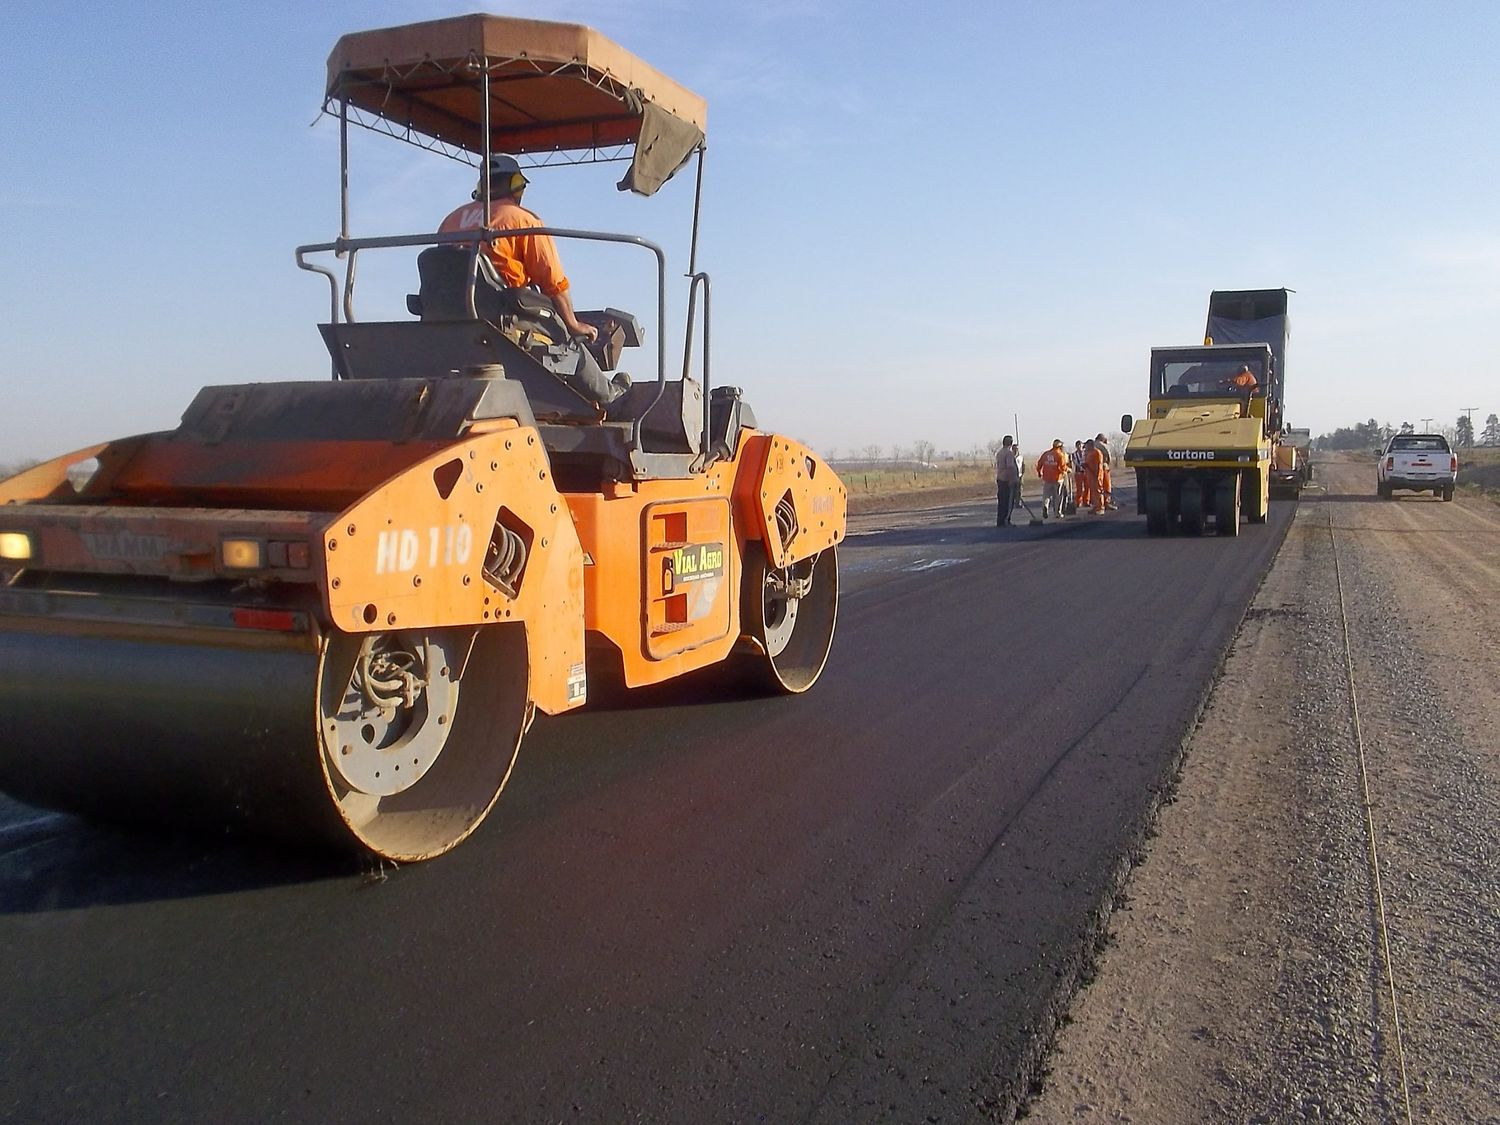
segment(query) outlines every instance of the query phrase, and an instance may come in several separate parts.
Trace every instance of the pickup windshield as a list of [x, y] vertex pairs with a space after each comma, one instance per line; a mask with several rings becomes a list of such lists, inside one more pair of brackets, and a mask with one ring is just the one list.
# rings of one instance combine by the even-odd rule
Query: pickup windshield
[[1439, 452], [1444, 453], [1451, 452], [1446, 439], [1440, 436], [1397, 436], [1391, 441], [1390, 452], [1408, 451], [1413, 452]]

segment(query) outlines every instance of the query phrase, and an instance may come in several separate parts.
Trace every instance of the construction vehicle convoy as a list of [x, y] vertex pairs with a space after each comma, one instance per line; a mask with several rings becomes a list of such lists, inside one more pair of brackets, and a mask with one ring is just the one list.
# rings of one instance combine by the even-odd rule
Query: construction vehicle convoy
[[[28, 803], [119, 821], [232, 828], [407, 862], [437, 856], [467, 838], [495, 804], [536, 710], [553, 716], [582, 706], [596, 674], [639, 687], [730, 661], [777, 692], [803, 692], [819, 678], [832, 642], [838, 598], [837, 548], [845, 533], [845, 488], [830, 467], [800, 443], [761, 430], [737, 388], [709, 386], [709, 278], [696, 265], [706, 110], [702, 100], [588, 27], [477, 15], [343, 36], [330, 55], [324, 108], [341, 126], [341, 232], [334, 241], [297, 248], [297, 264], [328, 279], [331, 312], [321, 331], [334, 365], [333, 380], [204, 387], [174, 430], [110, 441], [40, 464], [0, 484], [0, 789]], [[549, 227], [524, 231], [643, 250], [656, 264], [655, 375], [604, 403], [577, 377], [582, 351], [538, 293], [496, 286], [481, 245], [515, 230], [352, 238], [348, 226], [348, 129], [358, 124], [476, 166], [487, 214], [492, 153], [538, 163], [629, 160], [622, 186], [649, 195], [689, 160], [697, 160], [681, 375], [667, 378], [665, 252], [637, 236]], [[372, 322], [355, 318], [355, 260], [386, 249], [421, 253], [412, 320]], [[577, 315], [599, 330], [589, 355], [605, 373], [646, 336], [633, 315], [610, 309]]]
[[1150, 398], [1146, 418], [1121, 417], [1121, 430], [1129, 435], [1123, 462], [1136, 471], [1138, 512], [1146, 517], [1148, 534], [1165, 534], [1179, 527], [1185, 534], [1200, 534], [1211, 517], [1218, 535], [1238, 535], [1242, 512], [1251, 523], [1265, 523], [1268, 513], [1272, 469], [1282, 432], [1285, 351], [1288, 335], [1288, 289], [1217, 291], [1211, 292], [1204, 345], [1151, 349]]

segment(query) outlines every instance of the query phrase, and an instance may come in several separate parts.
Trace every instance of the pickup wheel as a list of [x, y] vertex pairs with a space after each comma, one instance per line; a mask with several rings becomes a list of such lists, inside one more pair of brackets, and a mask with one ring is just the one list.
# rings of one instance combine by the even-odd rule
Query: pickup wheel
[[1384, 482], [1377, 485], [1377, 492], [1380, 499], [1388, 501], [1392, 499], [1391, 490]]
[[1450, 485], [1446, 487], [1442, 490], [1442, 500], [1445, 502], [1451, 502], [1454, 498], [1454, 487]]

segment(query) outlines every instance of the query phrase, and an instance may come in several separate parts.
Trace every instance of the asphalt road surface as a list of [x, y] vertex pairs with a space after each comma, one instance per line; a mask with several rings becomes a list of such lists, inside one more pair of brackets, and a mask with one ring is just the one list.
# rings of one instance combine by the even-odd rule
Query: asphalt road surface
[[749, 698], [710, 676], [615, 708], [537, 721], [498, 809], [474, 838], [436, 863], [382, 872], [309, 862], [223, 842], [124, 835], [0, 801], [0, 1117], [28, 1121], [418, 1120], [731, 1122], [970, 1121], [1009, 1117], [1025, 1094], [1050, 1031], [1099, 941], [1098, 912], [1128, 864], [1231, 637], [1286, 529], [1290, 504], [1234, 539], [1148, 539], [1127, 494], [1120, 513], [997, 531], [990, 504], [858, 521], [841, 554], [844, 594], [833, 656], [820, 684], [801, 698]]

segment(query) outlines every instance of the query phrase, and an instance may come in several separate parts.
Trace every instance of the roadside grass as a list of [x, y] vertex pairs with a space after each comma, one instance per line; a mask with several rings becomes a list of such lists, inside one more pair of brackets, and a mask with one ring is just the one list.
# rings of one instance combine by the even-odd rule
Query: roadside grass
[[1494, 501], [1500, 501], [1500, 447], [1473, 447], [1459, 451], [1459, 467], [1458, 482], [1460, 489], [1472, 495], [1482, 496]]
[[928, 490], [979, 487], [993, 489], [993, 471], [987, 462], [964, 461], [939, 463], [929, 467], [892, 467], [848, 465], [833, 465], [835, 470], [843, 481], [851, 496], [887, 496]]

